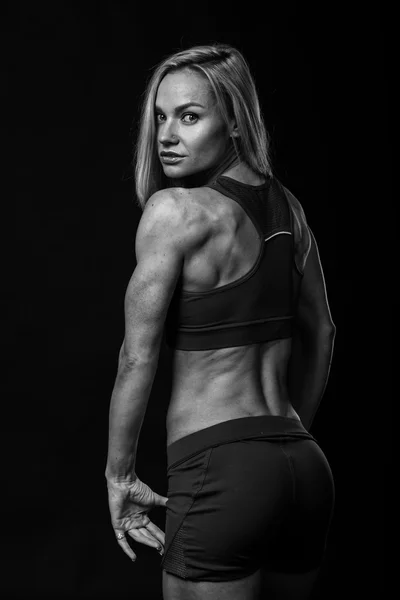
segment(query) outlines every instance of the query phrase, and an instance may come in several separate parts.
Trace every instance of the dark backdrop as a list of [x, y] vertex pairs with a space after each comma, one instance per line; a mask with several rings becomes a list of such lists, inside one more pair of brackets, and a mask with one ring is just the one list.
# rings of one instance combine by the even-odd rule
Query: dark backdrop
[[[137, 547], [138, 561], [133, 565], [117, 546], [110, 523], [104, 475], [106, 457], [108, 408], [123, 334], [123, 296], [135, 264], [134, 241], [140, 212], [135, 204], [131, 160], [140, 98], [151, 68], [168, 53], [196, 44], [217, 41], [234, 44], [246, 55], [255, 76], [268, 129], [271, 133], [275, 173], [301, 200], [319, 245], [337, 337], [331, 377], [313, 429], [331, 464], [336, 483], [337, 503], [321, 585], [321, 598], [335, 598], [342, 593], [361, 598], [365, 591], [380, 597], [383, 575], [383, 453], [365, 432], [378, 426], [368, 371], [361, 356], [365, 343], [359, 335], [366, 321], [358, 303], [361, 267], [368, 253], [367, 267], [373, 271], [373, 253], [362, 220], [368, 208], [379, 201], [374, 184], [385, 190], [387, 162], [385, 151], [386, 87], [380, 15], [366, 4], [362, 9], [336, 3], [246, 2], [241, 5], [197, 2], [153, 4], [50, 1], [2, 3], [1, 37], [5, 107], [2, 117], [11, 165], [4, 175], [12, 178], [3, 206], [12, 209], [3, 229], [11, 235], [4, 254], [5, 297], [9, 302], [3, 323], [4, 358], [2, 439], [4, 443], [2, 480], [5, 485], [2, 531], [5, 550], [1, 583], [5, 597], [160, 598], [161, 578], [159, 555], [143, 546]], [[159, 493], [166, 494], [165, 417], [168, 398], [168, 357], [163, 349], [141, 437], [137, 465], [138, 475]], [[152, 517], [163, 528], [164, 512], [159, 508]]]

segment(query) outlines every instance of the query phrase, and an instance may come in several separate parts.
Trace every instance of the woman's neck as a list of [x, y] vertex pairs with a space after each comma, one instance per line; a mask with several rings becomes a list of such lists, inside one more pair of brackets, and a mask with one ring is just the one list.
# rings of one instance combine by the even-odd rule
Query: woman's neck
[[240, 162], [240, 163], [231, 167], [222, 174], [236, 180], [237, 180], [243, 183], [256, 186], [265, 183], [266, 177], [259, 174], [255, 172], [244, 162]]
[[233, 149], [227, 153], [219, 164], [209, 169], [186, 177], [181, 179], [169, 179], [169, 187], [179, 187], [190, 188], [201, 187], [206, 185], [213, 181], [219, 176], [231, 170], [241, 164], [236, 152]]

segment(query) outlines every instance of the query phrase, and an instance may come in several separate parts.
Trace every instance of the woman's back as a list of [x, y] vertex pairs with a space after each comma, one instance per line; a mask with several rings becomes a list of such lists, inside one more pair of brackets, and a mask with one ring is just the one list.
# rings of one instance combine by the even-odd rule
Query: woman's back
[[[299, 418], [290, 401], [287, 388], [286, 375], [291, 349], [291, 337], [263, 342], [212, 349], [191, 350], [175, 348], [173, 360], [173, 387], [167, 418], [168, 444], [195, 431], [226, 420], [248, 416], [271, 415]], [[259, 256], [262, 240], [251, 217], [235, 200], [210, 187], [195, 188], [184, 198], [186, 218], [192, 225], [197, 222], [198, 241], [189, 255], [185, 257], [182, 273], [181, 289], [194, 295], [206, 294], [219, 289], [223, 291], [233, 283], [243, 279], [252, 271]], [[250, 189], [263, 187], [263, 181], [250, 172], [240, 176], [245, 182], [236, 179], [239, 186]], [[294, 235], [295, 244], [300, 239], [299, 235]], [[231, 183], [235, 182], [234, 177], [229, 177]]]

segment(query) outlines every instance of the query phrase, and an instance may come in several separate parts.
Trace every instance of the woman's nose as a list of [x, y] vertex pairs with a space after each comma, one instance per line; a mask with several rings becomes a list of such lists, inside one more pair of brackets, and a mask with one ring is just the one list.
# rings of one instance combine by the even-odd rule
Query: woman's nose
[[161, 143], [175, 143], [178, 141], [178, 137], [176, 134], [174, 126], [172, 123], [168, 124], [169, 123], [164, 123], [162, 127], [159, 130], [159, 134], [158, 138]]

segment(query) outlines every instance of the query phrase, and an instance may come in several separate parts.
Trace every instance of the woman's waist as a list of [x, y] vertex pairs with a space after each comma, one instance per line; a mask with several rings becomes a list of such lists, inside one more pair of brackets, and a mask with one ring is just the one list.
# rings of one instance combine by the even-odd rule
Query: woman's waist
[[238, 394], [234, 390], [225, 393], [223, 397], [210, 394], [206, 397], [192, 394], [176, 395], [171, 397], [167, 415], [167, 441], [168, 445], [181, 438], [211, 426], [234, 419], [265, 416], [277, 416], [300, 420], [298, 415], [289, 401], [286, 395], [279, 397], [270, 398], [266, 399], [261, 391], [250, 394]]
[[308, 440], [317, 441], [305, 429], [298, 418], [267, 415], [249, 416], [229, 419], [206, 427], [202, 427], [171, 442], [167, 447], [168, 469], [209, 448], [243, 440], [261, 440], [275, 442]]

